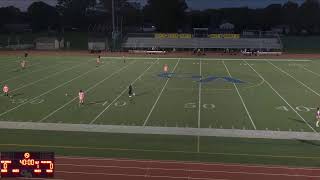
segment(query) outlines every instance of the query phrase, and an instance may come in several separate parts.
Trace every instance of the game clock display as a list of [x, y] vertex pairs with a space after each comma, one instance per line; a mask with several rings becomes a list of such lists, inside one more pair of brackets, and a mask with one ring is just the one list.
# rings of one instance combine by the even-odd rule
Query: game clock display
[[0, 177], [26, 177], [30, 178], [35, 177], [37, 178], [52, 177], [54, 176], [54, 153], [52, 152], [1, 152], [0, 155], [0, 160], [1, 162], [0, 167], [1, 171], [1, 175]]

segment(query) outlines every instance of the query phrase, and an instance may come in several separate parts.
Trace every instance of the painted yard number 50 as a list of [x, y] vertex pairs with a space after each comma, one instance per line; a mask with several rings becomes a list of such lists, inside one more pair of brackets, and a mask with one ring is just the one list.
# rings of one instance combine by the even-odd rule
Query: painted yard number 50
[[[184, 106], [184, 108], [193, 109], [193, 108], [197, 108], [198, 104], [196, 103], [186, 103]], [[215, 107], [215, 105], [213, 104], [204, 104], [201, 106], [205, 109], [214, 109]]]

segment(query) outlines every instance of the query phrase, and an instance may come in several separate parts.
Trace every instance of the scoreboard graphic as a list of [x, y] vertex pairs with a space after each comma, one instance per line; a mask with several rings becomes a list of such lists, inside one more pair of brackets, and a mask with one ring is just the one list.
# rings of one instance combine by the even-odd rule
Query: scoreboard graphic
[[53, 177], [54, 175], [54, 170], [55, 166], [54, 161], [54, 153], [52, 152], [0, 152], [0, 159], [1, 163], [0, 165], [1, 173], [0, 177], [26, 177], [30, 178], [34, 177], [39, 178]]

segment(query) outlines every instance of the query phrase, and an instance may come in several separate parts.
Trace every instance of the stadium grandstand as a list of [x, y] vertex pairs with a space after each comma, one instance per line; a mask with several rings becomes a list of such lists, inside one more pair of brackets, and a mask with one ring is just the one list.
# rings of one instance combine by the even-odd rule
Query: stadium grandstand
[[139, 35], [135, 34], [128, 34], [128, 37], [125, 39], [122, 47], [127, 50], [168, 50], [172, 49], [181, 50], [192, 50], [196, 49], [213, 50], [224, 50], [228, 49], [238, 51], [248, 51], [271, 52], [281, 52], [283, 47], [279, 35], [273, 32], [249, 31], [245, 31], [240, 34], [232, 34], [214, 33], [210, 34], [208, 33], [206, 37], [200, 37], [195, 33], [191, 34], [175, 33], [160, 33]]

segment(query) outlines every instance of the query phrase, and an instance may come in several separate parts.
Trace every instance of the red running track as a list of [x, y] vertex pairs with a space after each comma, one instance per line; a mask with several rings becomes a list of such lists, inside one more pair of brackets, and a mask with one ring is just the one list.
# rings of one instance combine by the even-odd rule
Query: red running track
[[168, 161], [140, 160], [118, 159], [92, 158], [77, 157], [57, 157], [56, 160], [55, 175], [54, 179], [65, 180], [97, 180], [101, 179], [124, 180], [207, 180], [288, 180], [313, 180], [320, 179], [320, 168], [293, 168], [281, 166], [270, 166], [231, 164], [207, 163], [194, 163], [190, 162]]

